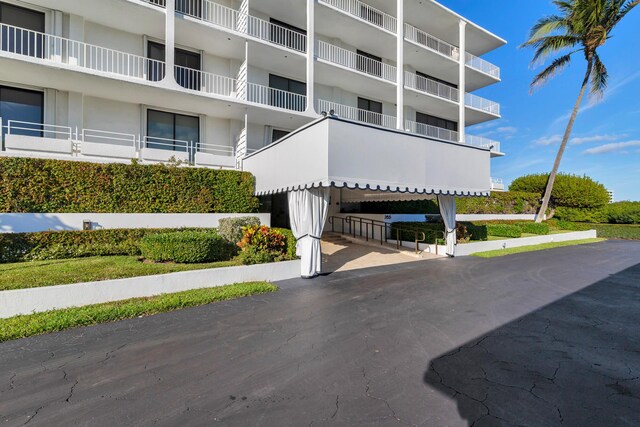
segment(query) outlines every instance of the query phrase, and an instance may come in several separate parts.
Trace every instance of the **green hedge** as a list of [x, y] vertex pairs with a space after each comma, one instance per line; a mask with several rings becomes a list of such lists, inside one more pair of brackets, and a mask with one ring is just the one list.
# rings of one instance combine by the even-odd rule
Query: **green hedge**
[[605, 223], [609, 221], [608, 206], [597, 208], [579, 208], [557, 207], [555, 210], [554, 218], [565, 221], [580, 222]]
[[607, 209], [608, 217], [608, 222], [615, 224], [640, 224], [640, 202], [634, 202], [624, 201], [610, 204]]
[[[437, 234], [438, 239], [442, 239], [442, 234], [445, 230], [443, 223], [411, 222], [397, 222], [392, 224], [391, 229], [391, 234], [390, 238], [395, 240], [397, 233], [397, 229], [401, 229], [401, 239], [405, 241], [414, 241], [415, 237], [414, 231], [420, 231], [425, 233], [427, 238], [427, 243], [434, 243]], [[458, 242], [463, 243], [470, 241], [486, 241], [488, 237], [486, 225], [478, 225], [468, 222], [458, 222], [456, 231]]]
[[[606, 206], [610, 199], [609, 193], [603, 185], [586, 176], [581, 176], [559, 173], [556, 178], [551, 196], [551, 205], [558, 207], [589, 209]], [[541, 194], [545, 193], [549, 174], [534, 174], [521, 177], [514, 180], [509, 187], [510, 191], [523, 191]]]
[[579, 223], [556, 220], [552, 220], [551, 223], [557, 228], [562, 230], [577, 231], [582, 231], [596, 229], [598, 237], [614, 239], [619, 239], [640, 240], [640, 225], [629, 225], [607, 224], [599, 224]]
[[486, 224], [488, 234], [489, 236], [500, 237], [513, 238], [517, 238], [521, 237], [522, 233], [521, 229], [518, 225], [512, 224]]
[[183, 264], [189, 264], [213, 262], [230, 260], [236, 253], [235, 246], [219, 235], [213, 230], [207, 231], [188, 231], [154, 234], [145, 236], [140, 243], [141, 254], [145, 259], [157, 262], [173, 262]]
[[4, 263], [37, 260], [65, 259], [95, 256], [140, 255], [140, 241], [148, 235], [178, 231], [196, 231], [187, 229], [116, 229], [112, 230], [74, 231], [64, 231], [29, 233], [0, 234], [0, 263]]
[[539, 208], [541, 197], [539, 193], [509, 191], [511, 192], [497, 192], [491, 193], [491, 196], [487, 198], [476, 197], [470, 198], [461, 198], [457, 199], [457, 214], [535, 214]]
[[54, 160], [15, 158], [0, 158], [0, 212], [17, 213], [83, 213], [87, 212], [102, 213], [203, 213], [258, 212], [259, 200], [254, 196], [254, 179], [251, 174], [236, 171], [156, 165], [122, 164], [101, 164]]
[[545, 223], [525, 222], [520, 222], [516, 224], [520, 229], [522, 233], [530, 234], [543, 235], [547, 235], [550, 233], [550, 229], [549, 225]]

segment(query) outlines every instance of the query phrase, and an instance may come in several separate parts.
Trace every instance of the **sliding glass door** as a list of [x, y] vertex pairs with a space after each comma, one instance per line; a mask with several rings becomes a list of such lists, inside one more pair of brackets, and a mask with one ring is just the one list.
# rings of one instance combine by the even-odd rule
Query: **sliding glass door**
[[154, 110], [147, 110], [147, 148], [160, 149], [185, 152], [189, 150], [189, 143], [196, 144], [200, 140], [199, 121], [199, 117]]
[[12, 121], [12, 134], [41, 137], [43, 134], [43, 129], [42, 124], [44, 120], [44, 94], [43, 92], [0, 86], [0, 116], [2, 119], [2, 139], [3, 147], [9, 121]]

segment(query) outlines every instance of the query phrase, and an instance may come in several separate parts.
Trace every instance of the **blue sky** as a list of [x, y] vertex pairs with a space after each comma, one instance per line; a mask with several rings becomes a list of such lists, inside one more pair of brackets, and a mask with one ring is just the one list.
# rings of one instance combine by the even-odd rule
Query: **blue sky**
[[[505, 184], [524, 174], [550, 171], [571, 110], [576, 100], [586, 65], [583, 57], [576, 55], [571, 66], [545, 86], [530, 95], [529, 84], [535, 73], [529, 66], [533, 50], [517, 48], [526, 38], [530, 28], [538, 18], [556, 12], [551, 0], [440, 0], [441, 3], [508, 41], [508, 45], [486, 55], [486, 59], [502, 68], [502, 83], [474, 92], [481, 96], [500, 102], [502, 107], [502, 119], [468, 128], [470, 133], [481, 135], [500, 141], [507, 156], [492, 160], [492, 176], [505, 179]], [[625, 17], [614, 31], [613, 36], [599, 52], [610, 73], [609, 88], [603, 99], [596, 103], [585, 99], [560, 169], [564, 172], [590, 176], [612, 190], [616, 200], [640, 200], [640, 56], [637, 51], [640, 38], [640, 5]]]

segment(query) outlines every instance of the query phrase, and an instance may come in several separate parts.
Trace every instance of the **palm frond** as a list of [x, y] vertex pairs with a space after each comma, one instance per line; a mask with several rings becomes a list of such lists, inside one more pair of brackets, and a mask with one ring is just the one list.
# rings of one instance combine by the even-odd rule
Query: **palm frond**
[[615, 18], [612, 22], [611, 24], [611, 28], [612, 28], [620, 22], [625, 16], [628, 13], [634, 8], [639, 5], [640, 5], [640, 0], [633, 0], [635, 1], [630, 1], [622, 6], [619, 11]]
[[543, 18], [538, 21], [532, 28], [530, 32], [529, 39], [534, 39], [549, 35], [555, 31], [562, 29], [568, 29], [570, 22], [567, 18], [562, 16], [556, 15], [552, 15]]
[[555, 59], [551, 64], [540, 73], [536, 75], [531, 84], [531, 90], [532, 92], [536, 89], [544, 85], [550, 79], [554, 76], [560, 72], [570, 63], [572, 54], [576, 52], [572, 52]]
[[536, 64], [543, 60], [548, 56], [563, 50], [572, 48], [581, 43], [581, 39], [579, 37], [567, 35], [556, 35], [554, 36], [548, 36], [536, 39], [529, 40], [522, 45], [522, 47], [532, 47], [536, 49], [532, 60], [532, 64]]
[[594, 56], [593, 69], [591, 75], [591, 88], [590, 92], [593, 97], [597, 98], [601, 98], [603, 95], [608, 83], [608, 72], [605, 66], [601, 60], [597, 52]]

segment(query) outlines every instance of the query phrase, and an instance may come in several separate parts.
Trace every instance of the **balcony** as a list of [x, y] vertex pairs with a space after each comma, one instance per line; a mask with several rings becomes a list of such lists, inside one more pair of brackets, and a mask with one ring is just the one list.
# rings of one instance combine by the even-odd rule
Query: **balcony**
[[367, 57], [322, 41], [318, 41], [316, 49], [317, 58], [366, 75], [372, 77], [381, 79], [393, 83], [397, 80], [397, 67]]
[[481, 58], [471, 54], [468, 51], [466, 54], [466, 66], [481, 72], [490, 76], [500, 81], [501, 71], [499, 67]]
[[455, 88], [437, 81], [409, 72], [405, 72], [405, 87], [437, 97], [448, 101], [457, 102], [459, 101], [459, 90]]
[[133, 158], [149, 163], [178, 161], [194, 166], [224, 168], [235, 168], [235, 151], [234, 147], [211, 144], [195, 141], [182, 141], [146, 136], [140, 138], [136, 135], [109, 131], [90, 129], [74, 130], [70, 127], [9, 120], [6, 126], [2, 126], [3, 122], [0, 117], [0, 127], [6, 130], [4, 151], [2, 155], [24, 157], [36, 157], [129, 163]]
[[496, 102], [492, 101], [486, 99], [470, 93], [465, 94], [465, 105], [469, 108], [477, 110], [484, 113], [499, 117], [501, 113], [500, 112], [500, 104]]
[[242, 13], [239, 11], [208, 0], [177, 0], [176, 5], [176, 11], [185, 16], [210, 24], [227, 29], [242, 35], [246, 35], [265, 42], [301, 53], [306, 53], [307, 47], [307, 38], [305, 34], [280, 26], [256, 17]]
[[336, 116], [373, 125], [394, 129], [396, 128], [397, 121], [396, 117], [360, 109], [329, 101], [318, 99], [316, 105], [317, 112], [328, 112], [333, 110]]
[[436, 139], [457, 143], [459, 139], [459, 136], [458, 132], [449, 130], [413, 121], [407, 120], [405, 122], [405, 130], [409, 132], [425, 136]]
[[502, 179], [496, 178], [491, 178], [490, 185], [490, 186], [491, 191], [502, 192], [506, 191], [505, 190], [505, 186]]
[[405, 24], [405, 40], [412, 42], [455, 61], [459, 61], [460, 57], [459, 48], [441, 40], [409, 24]]
[[501, 147], [500, 142], [496, 141], [483, 137], [472, 135], [467, 134], [465, 137], [467, 144], [483, 148], [490, 149], [492, 153], [497, 156], [502, 156]]
[[380, 28], [395, 35], [397, 31], [397, 19], [394, 17], [386, 13], [372, 7], [358, 0], [319, 0], [319, 3], [324, 4], [352, 17], [369, 24]]

